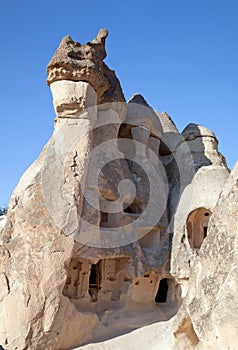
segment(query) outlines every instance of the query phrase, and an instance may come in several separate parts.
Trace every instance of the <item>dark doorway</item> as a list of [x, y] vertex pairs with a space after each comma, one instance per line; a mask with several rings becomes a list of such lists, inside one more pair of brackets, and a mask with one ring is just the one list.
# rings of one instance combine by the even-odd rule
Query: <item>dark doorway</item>
[[98, 269], [97, 264], [92, 264], [91, 267], [91, 271], [89, 279], [89, 286], [93, 287], [97, 287], [97, 275], [98, 271], [97, 271]]
[[158, 303], [165, 303], [167, 299], [168, 286], [168, 282], [166, 278], [162, 279], [161, 278], [160, 282], [157, 294], [156, 293], [155, 302]]
[[89, 293], [91, 297], [92, 301], [97, 301], [98, 297], [98, 291], [100, 288], [100, 261], [99, 263], [91, 265], [91, 270], [89, 278]]

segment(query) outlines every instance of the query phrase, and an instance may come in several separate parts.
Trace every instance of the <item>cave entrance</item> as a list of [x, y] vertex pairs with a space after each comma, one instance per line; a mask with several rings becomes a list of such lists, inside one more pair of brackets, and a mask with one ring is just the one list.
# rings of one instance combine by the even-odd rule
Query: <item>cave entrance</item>
[[101, 265], [99, 261], [97, 264], [92, 264], [91, 266], [91, 270], [89, 278], [89, 293], [93, 302], [98, 300], [98, 292], [100, 288], [101, 276]]
[[158, 303], [166, 303], [167, 299], [168, 289], [168, 282], [167, 278], [163, 278], [165, 279], [161, 279], [159, 285], [157, 293], [155, 298], [155, 302]]
[[188, 217], [187, 222], [187, 230], [188, 240], [190, 244], [190, 246], [194, 249], [198, 249], [200, 248], [203, 241], [207, 236], [208, 230], [208, 223], [212, 213], [209, 209], [203, 208], [199, 208], [190, 213]]

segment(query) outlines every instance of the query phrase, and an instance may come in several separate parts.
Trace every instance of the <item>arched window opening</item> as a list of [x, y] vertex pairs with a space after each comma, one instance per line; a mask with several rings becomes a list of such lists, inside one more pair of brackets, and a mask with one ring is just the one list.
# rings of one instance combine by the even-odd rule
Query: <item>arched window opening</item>
[[212, 213], [209, 209], [203, 208], [199, 208], [190, 213], [190, 214], [187, 221], [187, 235], [190, 246], [194, 249], [199, 249], [204, 239], [207, 237], [208, 223]]

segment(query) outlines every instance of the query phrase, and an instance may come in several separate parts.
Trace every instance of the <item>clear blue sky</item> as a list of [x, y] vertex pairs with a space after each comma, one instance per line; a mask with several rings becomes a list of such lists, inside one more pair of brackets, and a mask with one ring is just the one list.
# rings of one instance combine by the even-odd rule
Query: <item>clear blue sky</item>
[[46, 83], [46, 68], [62, 37], [68, 34], [75, 40], [84, 43], [94, 38], [100, 28], [109, 28], [106, 63], [117, 72], [127, 100], [136, 92], [141, 93], [152, 107], [159, 111], [168, 111], [181, 131], [190, 121], [201, 124], [213, 130], [220, 141], [220, 151], [227, 157], [228, 164], [231, 168], [238, 157], [237, 119], [238, 115], [238, 0], [174, 0], [122, 1], [40, 0], [2, 0], [0, 6], [1, 50], [0, 60], [1, 66], [1, 124], [0, 135], [1, 139], [0, 174], [0, 206], [8, 203], [11, 194], [22, 174], [37, 157], [52, 134], [54, 114], [50, 91]]

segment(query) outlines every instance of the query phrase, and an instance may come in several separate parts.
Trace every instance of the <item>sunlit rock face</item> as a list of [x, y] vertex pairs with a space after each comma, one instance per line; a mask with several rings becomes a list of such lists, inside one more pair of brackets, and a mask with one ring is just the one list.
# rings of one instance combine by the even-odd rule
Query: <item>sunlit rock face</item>
[[[174, 329], [175, 349], [186, 344], [188, 349], [200, 344], [210, 344], [208, 331], [202, 329], [198, 319], [205, 310], [190, 306], [197, 302], [195, 297], [202, 298], [211, 315], [218, 315], [212, 308], [210, 298], [198, 283], [203, 279], [203, 271], [208, 258], [211, 269], [215, 265], [215, 251], [220, 254], [218, 238], [210, 239], [215, 233], [216, 215], [220, 215], [221, 200], [216, 204], [229, 174], [224, 158], [218, 151], [218, 141], [212, 132], [201, 126], [190, 124], [180, 134], [167, 112], [155, 112], [141, 95], [135, 94], [126, 104], [120, 84], [114, 72], [109, 69], [103, 61], [106, 56], [105, 43], [108, 32], [101, 29], [96, 38], [85, 45], [75, 42], [68, 36], [64, 38], [47, 68], [49, 85], [52, 93], [54, 110], [56, 114], [54, 133], [38, 158], [22, 177], [12, 195], [5, 225], [0, 237], [0, 345], [7, 350], [69, 349], [80, 345], [107, 339], [150, 323], [164, 321], [172, 318], [181, 306]], [[220, 344], [225, 344], [225, 334], [217, 322], [216, 334]], [[235, 214], [234, 206], [224, 208], [225, 215]], [[235, 269], [234, 250], [231, 244], [229, 254]], [[227, 268], [227, 275], [231, 274], [231, 285], [236, 272]], [[230, 305], [225, 316], [229, 319]], [[217, 285], [218, 292], [222, 294], [222, 288]], [[183, 335], [188, 330], [193, 336]], [[227, 219], [227, 228], [232, 223]], [[214, 276], [219, 270], [214, 268]]]
[[[183, 289], [186, 288], [191, 269], [198, 254], [201, 246], [208, 233], [208, 224], [220, 194], [228, 177], [229, 173], [224, 157], [218, 151], [218, 142], [214, 134], [206, 128], [195, 124], [189, 124], [182, 133], [183, 138], [183, 142], [179, 144], [175, 150], [179, 157], [184, 157], [184, 146], [188, 149], [194, 167], [185, 166], [183, 173], [183, 177], [187, 180], [179, 200], [179, 205], [176, 207], [172, 205], [172, 210], [175, 210], [173, 228], [174, 233], [173, 238], [173, 249], [171, 259], [171, 271], [174, 276], [181, 284]], [[178, 198], [176, 194], [177, 190], [176, 185], [172, 191], [172, 203], [174, 198]]]
[[[6, 315], [0, 319], [0, 344], [6, 349], [67, 349], [76, 345], [111, 336], [112, 332], [125, 332], [125, 322], [113, 324], [113, 316], [118, 309], [123, 319], [138, 306], [144, 309], [140, 317], [135, 313], [130, 327], [135, 328], [162, 318], [158, 313], [159, 303], [168, 303], [169, 307], [165, 318], [171, 317], [177, 311], [179, 294], [169, 270], [169, 235], [166, 229], [168, 222], [167, 204], [168, 188], [166, 174], [158, 159], [158, 153], [163, 132], [159, 118], [148, 105], [131, 102], [126, 104], [116, 75], [102, 62], [106, 55], [104, 46], [107, 33], [101, 30], [95, 40], [83, 46], [68, 37], [64, 39], [48, 67], [48, 83], [52, 92], [54, 109], [56, 114], [54, 133], [39, 157], [22, 177], [11, 198], [6, 226], [1, 237], [1, 291], [0, 313]], [[108, 322], [113, 327], [105, 327]]]
[[86, 109], [95, 106], [97, 101], [97, 95], [95, 91], [90, 84], [82, 81], [77, 82], [66, 80], [60, 80], [52, 83], [50, 87], [52, 92], [54, 109], [56, 114], [58, 118], [78, 118], [81, 112]]
[[235, 349], [238, 342], [238, 317], [237, 300], [238, 296], [237, 253], [237, 238], [238, 234], [237, 225], [238, 179], [238, 164], [236, 164], [225, 184], [217, 204], [214, 209], [209, 224], [207, 237], [201, 247], [198, 255], [191, 270], [190, 275], [187, 294], [178, 315], [175, 325], [175, 345], [178, 349], [191, 348], [196, 345], [203, 349]]

